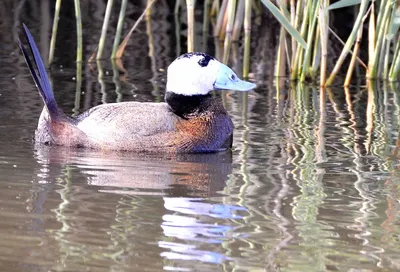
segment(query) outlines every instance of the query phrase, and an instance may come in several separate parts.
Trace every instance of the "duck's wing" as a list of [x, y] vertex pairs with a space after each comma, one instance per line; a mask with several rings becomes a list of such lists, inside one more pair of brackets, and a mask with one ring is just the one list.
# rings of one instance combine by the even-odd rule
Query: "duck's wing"
[[149, 137], [156, 137], [159, 135], [175, 131], [178, 117], [170, 111], [166, 103], [150, 103], [128, 102], [117, 103], [100, 105], [91, 109], [77, 117], [77, 127], [87, 135], [92, 140], [102, 143], [125, 141], [139, 141], [144, 138]]

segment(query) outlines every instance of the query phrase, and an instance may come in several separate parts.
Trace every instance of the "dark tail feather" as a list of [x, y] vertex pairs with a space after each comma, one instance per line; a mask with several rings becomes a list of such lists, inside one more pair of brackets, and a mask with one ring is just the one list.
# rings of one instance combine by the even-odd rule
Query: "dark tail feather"
[[35, 69], [35, 68], [30, 59], [28, 52], [23, 45], [19, 39], [18, 44], [21, 50], [29, 69], [35, 83], [43, 100], [51, 118], [56, 120], [62, 113], [57, 104], [55, 100], [53, 92], [46, 70], [35, 42], [30, 32], [24, 23], [23, 25], [24, 29], [26, 38], [27, 38], [29, 47], [34, 58], [34, 62], [37, 68], [38, 74]]

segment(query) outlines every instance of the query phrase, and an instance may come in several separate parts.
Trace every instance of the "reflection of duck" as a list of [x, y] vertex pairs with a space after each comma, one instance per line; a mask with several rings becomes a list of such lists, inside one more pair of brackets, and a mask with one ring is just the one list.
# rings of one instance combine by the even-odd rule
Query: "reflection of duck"
[[128, 150], [138, 152], [159, 152], [178, 153], [215, 152], [229, 148], [232, 143], [233, 124], [230, 118], [219, 99], [213, 97], [209, 92], [218, 89], [227, 89], [245, 91], [255, 88], [255, 84], [240, 80], [231, 69], [208, 55], [203, 53], [187, 53], [176, 59], [168, 68], [168, 79], [165, 99], [167, 103], [146, 103], [128, 102], [100, 105], [89, 110], [74, 118], [66, 116], [57, 105], [40, 54], [28, 29], [24, 26], [28, 42], [33, 54], [38, 73], [29, 59], [27, 50], [20, 44], [21, 49], [44, 102], [45, 107], [41, 115], [36, 133], [36, 141], [56, 145], [87, 147], [92, 148], [110, 150]]
[[59, 169], [53, 169], [57, 165], [70, 165], [74, 170], [74, 181], [78, 180], [93, 186], [98, 186], [102, 192], [142, 195], [197, 196], [201, 197], [217, 195], [225, 186], [228, 177], [232, 172], [232, 152], [222, 152], [210, 154], [175, 154], [171, 155], [161, 154], [153, 154], [143, 155], [114, 151], [104, 153], [97, 150], [87, 150], [37, 145], [36, 154], [38, 161], [43, 167], [48, 169], [39, 171], [41, 179], [46, 172], [45, 180], [56, 180], [59, 176]]

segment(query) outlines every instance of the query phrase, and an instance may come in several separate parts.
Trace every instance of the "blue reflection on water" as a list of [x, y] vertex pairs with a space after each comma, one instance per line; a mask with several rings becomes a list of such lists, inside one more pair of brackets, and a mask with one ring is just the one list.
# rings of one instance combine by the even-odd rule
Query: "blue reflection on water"
[[168, 259], [193, 260], [210, 263], [215, 263], [220, 264], [230, 258], [220, 253], [198, 249], [198, 245], [194, 244], [187, 244], [188, 240], [194, 243], [221, 244], [231, 238], [229, 233], [234, 231], [234, 227], [229, 225], [216, 223], [215, 219], [207, 223], [209, 218], [215, 218], [228, 220], [232, 219], [239, 220], [244, 217], [237, 213], [247, 212], [246, 208], [239, 206], [201, 202], [205, 200], [201, 198], [174, 198], [164, 197], [164, 207], [169, 211], [175, 212], [172, 214], [165, 214], [161, 226], [166, 237], [173, 238], [178, 238], [185, 243], [181, 243], [175, 240], [161, 241], [157, 244], [162, 248], [169, 249], [170, 251], [161, 253], [161, 256]]

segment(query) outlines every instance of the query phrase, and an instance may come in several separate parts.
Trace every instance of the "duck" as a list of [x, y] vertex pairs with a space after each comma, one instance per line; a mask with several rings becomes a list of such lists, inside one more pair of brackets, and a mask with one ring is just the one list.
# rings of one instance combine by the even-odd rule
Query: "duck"
[[27, 65], [44, 104], [38, 123], [34, 138], [37, 143], [48, 145], [118, 151], [128, 151], [139, 153], [207, 153], [223, 151], [232, 148], [234, 125], [222, 103], [221, 99], [212, 95], [211, 91], [225, 90], [248, 91], [255, 89], [257, 84], [240, 79], [233, 70], [206, 53], [198, 52], [185, 53], [177, 58], [168, 66], [165, 96], [165, 102], [123, 102], [103, 104], [91, 108], [75, 117], [69, 116], [57, 105], [47, 72], [36, 44], [27, 26], [23, 24], [24, 31], [27, 42], [27, 48], [19, 39], [18, 44]]

